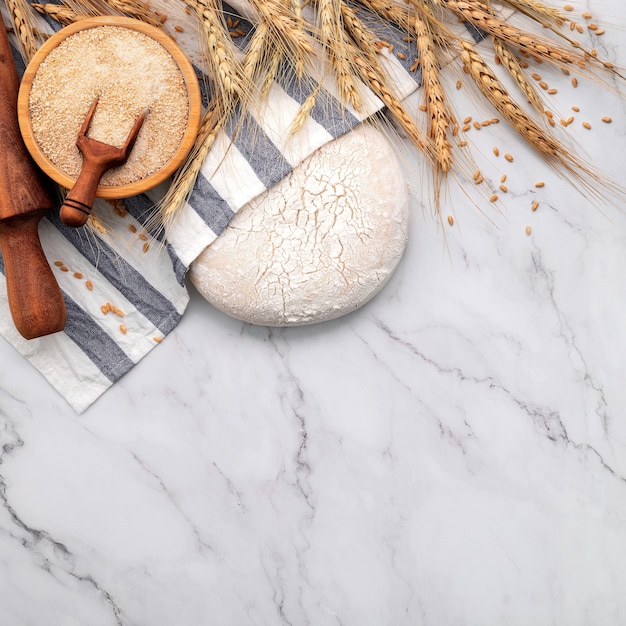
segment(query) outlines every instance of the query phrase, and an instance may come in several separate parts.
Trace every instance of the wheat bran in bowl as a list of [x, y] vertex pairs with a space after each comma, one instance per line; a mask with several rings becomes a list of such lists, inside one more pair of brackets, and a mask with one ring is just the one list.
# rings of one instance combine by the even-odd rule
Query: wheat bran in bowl
[[77, 136], [88, 110], [97, 96], [98, 104], [88, 132], [88, 137], [121, 148], [138, 116], [147, 109], [148, 113], [135, 144], [126, 163], [105, 173], [101, 180], [98, 195], [105, 197], [123, 197], [127, 189], [137, 192], [134, 186], [150, 180], [156, 185], [173, 171], [174, 160], [179, 165], [183, 158], [181, 147], [192, 126], [195, 135], [200, 114], [191, 119], [190, 97], [199, 100], [197, 81], [191, 93], [190, 82], [179, 62], [160, 41], [140, 30], [125, 25], [134, 25], [136, 20], [116, 19], [116, 23], [107, 23], [106, 18], [95, 18], [91, 27], [78, 28], [44, 53], [35, 68], [26, 98], [28, 124], [20, 122], [23, 134], [30, 137], [31, 152], [42, 168], [58, 182], [67, 186], [67, 179], [76, 180], [82, 167], [82, 157], [76, 145]]

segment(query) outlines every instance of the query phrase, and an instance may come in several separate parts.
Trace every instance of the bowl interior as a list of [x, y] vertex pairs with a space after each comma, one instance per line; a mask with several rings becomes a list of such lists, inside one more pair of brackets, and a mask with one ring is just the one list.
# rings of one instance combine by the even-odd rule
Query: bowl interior
[[81, 31], [102, 26], [113, 26], [127, 28], [148, 36], [160, 43], [171, 56], [179, 69], [183, 79], [188, 98], [188, 112], [187, 123], [180, 143], [169, 160], [156, 171], [140, 179], [127, 184], [113, 185], [99, 185], [97, 192], [98, 197], [111, 199], [129, 197], [143, 192], [163, 182], [180, 167], [193, 145], [200, 124], [201, 110], [201, 97], [197, 77], [193, 67], [187, 57], [169, 35], [155, 27], [134, 19], [115, 16], [104, 16], [82, 20], [62, 29], [48, 39], [41, 47], [28, 65], [22, 79], [18, 96], [18, 117], [20, 128], [25, 144], [38, 166], [51, 178], [60, 185], [68, 189], [72, 188], [76, 180], [55, 164], [42, 149], [35, 136], [30, 110], [31, 90], [36, 76], [41, 64], [55, 48], [69, 37]]

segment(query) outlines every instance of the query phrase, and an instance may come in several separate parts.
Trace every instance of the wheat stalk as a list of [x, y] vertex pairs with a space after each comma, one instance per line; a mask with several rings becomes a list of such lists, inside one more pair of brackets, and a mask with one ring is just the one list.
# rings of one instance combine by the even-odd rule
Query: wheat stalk
[[253, 100], [262, 101], [266, 100], [270, 90], [278, 74], [281, 63], [284, 57], [284, 52], [281, 46], [274, 45], [273, 34], [265, 19], [262, 18], [255, 28], [244, 52], [244, 56], [241, 66], [241, 74], [246, 86], [246, 90], [250, 94], [254, 93]]
[[[67, 9], [78, 16], [122, 15], [140, 20], [153, 26], [160, 28], [163, 22], [156, 14], [151, 11], [149, 3], [143, 0], [62, 0], [58, 6]], [[45, 5], [47, 8], [46, 12], [62, 23], [69, 17], [63, 11], [57, 12]]]
[[[305, 36], [305, 21], [303, 15], [303, 5], [301, 0], [291, 0], [291, 5], [296, 25], [302, 32], [303, 36]], [[294, 62], [295, 74], [298, 79], [303, 79], [305, 68], [305, 63], [303, 58], [299, 55]]]
[[440, 80], [439, 68], [433, 43], [427, 23], [421, 17], [415, 16], [415, 29], [417, 37], [417, 46], [420, 63], [422, 70], [422, 84], [425, 96], [427, 112], [430, 119], [429, 133], [434, 145], [436, 158], [437, 172], [441, 171], [444, 175], [450, 171], [452, 166], [452, 147], [448, 137], [448, 131], [450, 124], [450, 116], [447, 106], [447, 99]]
[[535, 0], [504, 0], [508, 5], [535, 20], [545, 24], [553, 22], [558, 28], [569, 21], [568, 17], [556, 8], [547, 6], [543, 3]]
[[[344, 105], [362, 111], [364, 86], [381, 100], [389, 114], [428, 161], [435, 178], [435, 204], [438, 208], [441, 180], [461, 167], [466, 154], [453, 152], [452, 137], [457, 129], [440, 73], [450, 47], [460, 46], [460, 63], [498, 113], [546, 159], [589, 188], [589, 176], [599, 181], [598, 176], [512, 98], [472, 43], [451, 33], [444, 18], [455, 17], [490, 35], [496, 56], [533, 108], [543, 119], [545, 105], [516, 55], [518, 51], [561, 67], [590, 72], [601, 66], [613, 68], [558, 30], [569, 21], [561, 11], [536, 0], [503, 0], [529, 20], [550, 29], [550, 37], [529, 32], [502, 19], [486, 0], [358, 0], [359, 4], [386, 23], [398, 27], [415, 40], [421, 65], [428, 131], [424, 132], [403, 106], [384, 67], [376, 43], [381, 36], [358, 16], [358, 9], [344, 0], [312, 0], [314, 17], [302, 10], [310, 0], [248, 0], [257, 21], [240, 58], [231, 40], [222, 5], [216, 0], [183, 0], [197, 18], [206, 47], [208, 73], [215, 86], [215, 97], [205, 114], [191, 153], [175, 176], [171, 187], [156, 206], [155, 221], [167, 229], [188, 199], [196, 179], [220, 129], [235, 115], [244, 117], [249, 109], [259, 112], [263, 103], [270, 102], [273, 81], [286, 78], [282, 71], [289, 62], [298, 81], [311, 80], [310, 90], [289, 128], [292, 136], [302, 129], [319, 99], [321, 83], [318, 61], [323, 61], [323, 72], [331, 74]], [[81, 15], [117, 11], [149, 22], [155, 18], [144, 0], [63, 0], [71, 15], [57, 10], [59, 22], [79, 19]], [[54, 16], [53, 5], [37, 4], [36, 10]], [[23, 10], [24, 0], [7, 0]], [[324, 51], [321, 59], [314, 58], [318, 49]], [[564, 38], [555, 42], [552, 33]]]
[[115, 13], [104, 0], [62, 0], [61, 4], [65, 6], [78, 15], [89, 16], [112, 15], [110, 14]]
[[262, 19], [255, 27], [245, 50], [244, 57], [242, 64], [242, 74], [247, 83], [251, 84], [254, 83], [265, 65], [264, 63], [269, 46], [269, 29], [267, 23]]
[[427, 158], [431, 165], [436, 162], [435, 151], [431, 141], [416, 124], [392, 90], [386, 83], [384, 77], [371, 66], [367, 62], [356, 50], [354, 56], [354, 64], [359, 71], [362, 79], [382, 101], [393, 118], [403, 130], [416, 148]]
[[386, 0], [359, 0], [360, 4], [380, 17], [384, 20], [396, 26], [406, 32], [415, 35], [414, 24], [413, 19], [415, 11], [411, 11], [408, 5], [401, 5], [394, 2], [389, 2]]
[[77, 14], [66, 6], [52, 3], [41, 4], [32, 2], [31, 7], [41, 14], [43, 15], [47, 15], [61, 24], [68, 25], [85, 18], [86, 16]]
[[[482, 94], [521, 137], [525, 139], [529, 144], [553, 166], [560, 166], [571, 175], [589, 191], [595, 192], [596, 197], [600, 194], [594, 185], [589, 184], [589, 177], [597, 181], [601, 180], [601, 176], [593, 171], [591, 167], [583, 162], [574, 154], [568, 150], [548, 131], [540, 126], [509, 94], [504, 86], [472, 44], [466, 41], [461, 41], [461, 59], [463, 66]], [[606, 181], [602, 181], [606, 188], [615, 187]]]
[[[524, 94], [529, 104], [539, 113], [543, 115], [544, 111], [544, 103], [539, 93], [527, 76], [520, 62], [514, 53], [507, 44], [496, 38], [492, 38], [497, 61], [501, 63], [522, 93]], [[486, 5], [492, 15], [493, 9], [490, 0], [486, 0]]]
[[308, 35], [299, 25], [295, 15], [286, 7], [276, 0], [251, 0], [250, 3], [260, 17], [265, 20], [273, 36], [275, 44], [283, 46], [286, 56], [295, 60], [300, 58], [305, 65], [313, 53], [313, 47]]
[[524, 95], [529, 103], [538, 113], [543, 114], [545, 109], [543, 101], [538, 91], [525, 74], [523, 69], [520, 63], [514, 54], [505, 43], [495, 38], [493, 42], [495, 52], [498, 59]]
[[341, 1], [341, 20], [346, 33], [358, 48], [368, 63], [375, 67], [379, 66], [378, 57], [378, 49], [376, 45], [377, 38], [374, 35], [359, 18], [354, 8]]
[[92, 232], [96, 232], [102, 235], [106, 235], [109, 231], [104, 223], [96, 213], [92, 211], [89, 215], [86, 225]]
[[6, 6], [10, 15], [18, 41], [20, 53], [26, 62], [32, 58], [38, 49], [41, 42], [38, 40], [33, 21], [33, 13], [30, 6], [26, 0], [6, 0]]
[[[540, 58], [561, 67], [576, 66], [581, 69], [585, 69], [589, 60], [597, 61], [591, 55], [582, 53], [565, 48], [553, 42], [549, 39], [523, 30], [494, 16], [487, 5], [477, 1], [469, 2], [462, 0], [437, 0], [460, 17], [495, 38], [526, 52], [536, 58]], [[603, 61], [597, 60], [600, 65]]]
[[217, 135], [225, 123], [225, 115], [221, 104], [214, 100], [209, 106], [204, 114], [200, 128], [197, 134], [192, 148], [184, 163], [176, 173], [170, 186], [162, 198], [155, 204], [154, 217], [145, 227], [149, 230], [157, 230], [161, 229], [167, 231], [187, 201], [193, 189], [195, 182], [205, 160], [215, 141]]
[[112, 9], [122, 14], [142, 21], [159, 28], [162, 26], [162, 20], [151, 11], [149, 3], [138, 0], [106, 0], [107, 5]]
[[302, 128], [307, 120], [317, 101], [321, 85], [318, 83], [314, 90], [310, 93], [299, 108], [291, 125], [290, 134], [292, 136], [298, 133]]
[[317, 0], [316, 4], [318, 11], [319, 26], [321, 42], [326, 53], [337, 85], [344, 103], [350, 104], [357, 112], [362, 108], [363, 102], [357, 84], [349, 53], [349, 46], [341, 22], [341, 15], [340, 0]]
[[278, 47], [270, 48], [266, 69], [265, 76], [261, 84], [260, 91], [261, 100], [266, 100], [278, 75], [281, 63], [283, 59], [283, 51]]
[[230, 111], [233, 101], [245, 95], [245, 86], [242, 80], [239, 65], [235, 59], [232, 43], [222, 14], [214, 0], [184, 0], [188, 7], [194, 11], [203, 29], [204, 35], [204, 42], [207, 48], [205, 56], [212, 75], [216, 83], [218, 91], [225, 104], [225, 109]]
[[525, 111], [509, 94], [505, 87], [473, 45], [467, 41], [461, 40], [461, 61], [465, 70], [477, 86], [481, 93], [511, 125], [515, 130], [543, 155], [558, 158], [561, 151], [560, 143], [549, 136]]

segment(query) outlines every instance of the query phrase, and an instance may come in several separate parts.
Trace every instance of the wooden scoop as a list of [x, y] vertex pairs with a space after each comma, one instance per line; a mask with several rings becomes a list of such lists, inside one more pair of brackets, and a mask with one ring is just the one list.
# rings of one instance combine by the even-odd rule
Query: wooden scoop
[[147, 111], [138, 116], [123, 146], [118, 148], [88, 137], [87, 133], [98, 103], [98, 97], [93, 102], [80, 129], [76, 144], [83, 156], [83, 165], [76, 182], [65, 199], [60, 211], [60, 217], [63, 223], [72, 227], [80, 227], [86, 223], [91, 211], [101, 177], [111, 168], [123, 165], [127, 161], [146, 116]]
[[45, 188], [39, 171], [30, 157], [20, 134], [17, 118], [17, 99], [19, 80], [5, 29], [0, 19], [0, 247], [3, 258], [10, 311], [16, 327], [23, 337], [30, 339], [60, 331], [65, 327], [66, 309], [62, 294], [42, 249], [38, 234], [38, 226], [41, 218], [55, 205]]

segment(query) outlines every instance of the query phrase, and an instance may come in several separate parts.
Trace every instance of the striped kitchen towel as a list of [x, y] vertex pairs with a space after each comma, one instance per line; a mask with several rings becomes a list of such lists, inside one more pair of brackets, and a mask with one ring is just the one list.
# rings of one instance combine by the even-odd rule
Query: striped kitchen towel
[[[320, 146], [349, 131], [366, 117], [382, 108], [382, 103], [371, 94], [362, 115], [341, 106], [331, 83], [326, 84], [296, 142], [290, 139], [290, 127], [300, 105], [308, 95], [297, 82], [287, 80], [273, 86], [269, 102], [261, 111], [253, 111], [239, 122], [236, 134], [234, 124], [222, 130], [206, 160], [188, 202], [166, 241], [161, 241], [145, 228], [153, 205], [165, 191], [161, 188], [124, 200], [124, 208], [98, 199], [94, 209], [108, 228], [106, 234], [63, 226], [55, 210], [41, 222], [40, 233], [42, 245], [63, 292], [68, 314], [67, 326], [63, 332], [29, 341], [22, 339], [13, 326], [8, 307], [2, 260], [0, 255], [0, 333], [40, 371], [77, 412], [82, 412], [145, 356], [173, 330], [184, 313], [189, 297], [185, 284], [185, 275], [191, 263], [221, 233], [238, 210], [281, 179]], [[420, 85], [420, 73], [409, 69], [416, 56], [414, 44], [404, 41], [404, 33], [386, 24], [379, 24], [381, 37], [406, 54], [406, 60], [387, 54], [386, 62], [402, 98], [409, 96]], [[55, 30], [61, 27], [49, 18], [41, 24]], [[253, 27], [242, 18], [241, 26], [247, 33]]]

